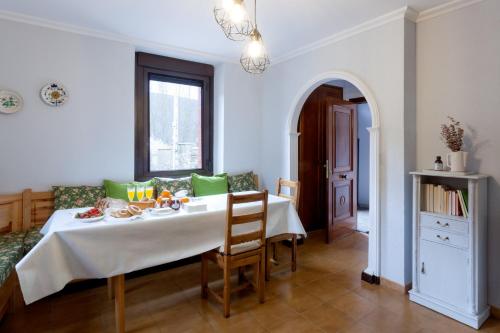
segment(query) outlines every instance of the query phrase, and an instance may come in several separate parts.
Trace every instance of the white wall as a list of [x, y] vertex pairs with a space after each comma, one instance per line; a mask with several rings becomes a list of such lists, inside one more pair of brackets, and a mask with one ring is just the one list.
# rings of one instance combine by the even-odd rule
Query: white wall
[[219, 141], [219, 153], [217, 158], [219, 162], [214, 171], [219, 172], [223, 171], [231, 173], [248, 171], [252, 170], [258, 174], [260, 170], [261, 126], [261, 118], [259, 94], [260, 95], [259, 76], [251, 75], [243, 71], [240, 65], [227, 63], [216, 66], [216, 86], [220, 89], [216, 93], [223, 101], [219, 101], [218, 119], [219, 129], [223, 128], [223, 132], [215, 135], [223, 135], [222, 142]]
[[[0, 193], [18, 192], [25, 188], [44, 191], [57, 184], [101, 184], [103, 179], [132, 180], [134, 173], [134, 70], [135, 49], [132, 45], [4, 20], [0, 20], [0, 31], [10, 31], [3, 38], [4, 47], [0, 53], [0, 89], [16, 90], [24, 99], [25, 105], [22, 111], [13, 115], [0, 114], [0, 156]], [[246, 74], [237, 64], [216, 64], [214, 83], [214, 170], [233, 172], [253, 170], [258, 173], [260, 169], [261, 125], [258, 77]], [[70, 95], [67, 104], [59, 108], [47, 107], [39, 97], [39, 88], [52, 80], [57, 80], [66, 86]]]
[[[64, 184], [98, 184], [106, 177], [117, 179], [132, 179], [134, 169], [134, 48], [129, 45], [7, 21], [0, 19], [0, 31], [4, 32], [2, 38], [2, 49], [0, 53], [0, 89], [16, 90], [24, 99], [24, 109], [16, 114], [10, 115], [0, 114], [0, 193], [10, 193], [30, 187], [36, 190], [47, 190], [51, 185]], [[61, 82], [69, 91], [69, 100], [63, 107], [55, 108], [45, 105], [39, 97], [40, 88], [53, 80]]]
[[489, 303], [500, 307], [500, 262], [497, 257], [500, 252], [500, 162], [500, 132], [498, 128], [500, 121], [500, 0], [486, 0], [449, 14], [418, 23], [417, 28], [417, 143], [418, 168], [431, 168], [436, 155], [445, 155], [447, 151], [439, 138], [440, 124], [446, 121], [446, 116], [451, 115], [466, 124], [466, 149], [472, 153], [469, 168], [491, 176], [488, 186], [489, 284]]
[[296, 97], [304, 84], [320, 74], [333, 70], [341, 70], [351, 72], [367, 84], [374, 93], [380, 110], [381, 138], [380, 160], [381, 168], [381, 185], [380, 192], [381, 198], [382, 276], [400, 283], [408, 282], [405, 276], [405, 251], [410, 251], [411, 244], [405, 243], [405, 230], [411, 221], [405, 221], [405, 206], [412, 205], [404, 200], [404, 183], [405, 177], [404, 158], [405, 154], [404, 135], [404, 50], [404, 20], [400, 19], [379, 27], [297, 57], [286, 62], [272, 66], [263, 78], [262, 89], [262, 171], [264, 175], [264, 185], [270, 188], [278, 177], [288, 177], [290, 173], [289, 152], [290, 130], [287, 123], [294, 106], [290, 104]]

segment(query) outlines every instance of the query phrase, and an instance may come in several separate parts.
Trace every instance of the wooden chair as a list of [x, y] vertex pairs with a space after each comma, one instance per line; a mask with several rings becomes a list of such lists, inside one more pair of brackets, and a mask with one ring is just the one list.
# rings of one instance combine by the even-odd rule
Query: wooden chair
[[[228, 194], [225, 236], [225, 241], [224, 245], [217, 249], [202, 254], [202, 263], [201, 288], [202, 298], [207, 298], [209, 293], [211, 295], [224, 306], [224, 315], [226, 318], [230, 316], [230, 298], [231, 292], [236, 292], [251, 286], [257, 291], [259, 300], [262, 304], [265, 300], [265, 241], [267, 214], [268, 194], [267, 190], [262, 192], [254, 194], [238, 195]], [[224, 280], [224, 286], [222, 296], [217, 293], [208, 287], [208, 260], [212, 261], [216, 264], [223, 270]], [[234, 215], [234, 211], [235, 205], [260, 201], [262, 205], [259, 211], [244, 215]], [[251, 223], [258, 222], [258, 229], [244, 233], [233, 235], [233, 226]], [[239, 286], [235, 288], [231, 288], [231, 270], [238, 268], [239, 274]], [[254, 271], [254, 281], [248, 281], [244, 276], [244, 267], [252, 264]]]
[[[287, 233], [268, 238], [266, 242], [266, 280], [270, 280], [271, 268], [271, 260], [277, 261], [277, 248], [276, 244], [282, 241], [291, 239], [292, 244], [291, 251], [291, 268], [292, 272], [296, 272], [297, 262], [297, 235], [293, 234]], [[298, 181], [284, 180], [286, 179], [279, 178], [277, 182], [276, 195], [282, 197], [289, 199], [294, 207], [298, 209], [299, 200], [300, 196], [300, 182]], [[290, 194], [283, 193], [283, 188], [285, 187], [289, 188]], [[272, 247], [273, 253], [272, 258], [269, 254], [269, 248]]]

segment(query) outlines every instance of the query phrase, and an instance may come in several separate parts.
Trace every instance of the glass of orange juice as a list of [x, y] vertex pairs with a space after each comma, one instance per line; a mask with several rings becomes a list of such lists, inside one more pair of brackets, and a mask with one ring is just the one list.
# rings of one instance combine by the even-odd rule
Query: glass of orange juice
[[136, 188], [137, 197], [139, 201], [142, 201], [143, 197], [144, 197], [145, 187], [142, 185], [138, 186]]
[[153, 196], [154, 188], [153, 186], [147, 186], [145, 191], [146, 197], [149, 200], [151, 200], [152, 196]]
[[135, 196], [135, 187], [133, 185], [129, 185], [127, 188], [127, 193], [129, 201], [129, 202], [133, 201], [133, 200]]

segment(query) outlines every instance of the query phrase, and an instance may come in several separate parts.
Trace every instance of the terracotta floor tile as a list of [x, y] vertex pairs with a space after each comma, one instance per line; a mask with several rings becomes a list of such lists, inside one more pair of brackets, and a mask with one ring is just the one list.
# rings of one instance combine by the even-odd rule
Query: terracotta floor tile
[[332, 306], [341, 311], [347, 315], [357, 320], [364, 318], [372, 312], [377, 309], [378, 305], [360, 296], [353, 292], [342, 295], [342, 296], [328, 303], [332, 305]]
[[269, 332], [276, 333], [319, 333], [323, 331], [303, 317], [298, 317], [292, 320], [283, 322], [273, 328], [269, 330]]
[[312, 323], [316, 326], [327, 332], [338, 332], [351, 326], [352, 326], [355, 321], [353, 317], [348, 316], [348, 315], [329, 304], [323, 304], [315, 308], [309, 310], [301, 314]]

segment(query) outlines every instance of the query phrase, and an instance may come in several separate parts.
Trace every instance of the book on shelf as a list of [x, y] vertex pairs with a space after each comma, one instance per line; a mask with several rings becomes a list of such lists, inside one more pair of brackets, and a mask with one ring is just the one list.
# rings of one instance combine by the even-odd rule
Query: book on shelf
[[468, 217], [468, 209], [467, 205], [468, 201], [467, 189], [454, 189], [445, 185], [429, 184], [423, 184], [421, 206], [421, 210], [433, 213], [455, 216], [462, 216], [466, 218]]

